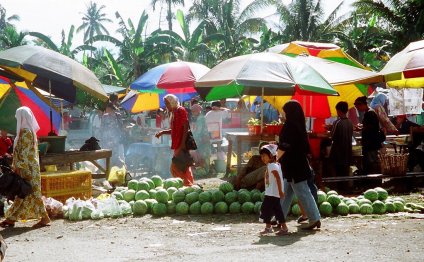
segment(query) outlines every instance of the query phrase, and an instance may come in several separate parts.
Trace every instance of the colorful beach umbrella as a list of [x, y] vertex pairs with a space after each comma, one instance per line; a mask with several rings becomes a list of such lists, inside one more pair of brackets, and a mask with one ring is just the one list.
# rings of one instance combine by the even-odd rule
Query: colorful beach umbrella
[[[346, 101], [351, 108], [356, 98], [362, 96], [368, 96], [373, 90], [368, 84], [383, 81], [381, 76], [377, 75], [361, 64], [345, 52], [339, 46], [329, 43], [319, 43], [311, 42], [295, 41], [293, 42], [275, 46], [269, 49], [269, 52], [282, 54], [294, 57], [301, 55], [306, 55], [310, 57], [317, 57], [337, 63], [330, 65], [319, 63], [325, 67], [317, 66], [313, 67], [321, 72], [326, 79], [330, 82], [340, 95], [339, 97], [327, 97], [326, 99], [321, 97], [303, 97], [298, 95], [293, 99], [297, 99], [304, 106], [305, 114], [310, 117], [325, 118], [336, 115], [335, 105], [340, 101]], [[280, 110], [288, 98], [267, 98], [271, 104]], [[349, 70], [350, 73], [340, 73], [347, 69], [342, 65], [346, 65], [364, 70], [353, 72]], [[374, 80], [370, 78], [364, 71], [365, 69], [375, 76]], [[326, 68], [330, 68], [328, 75], [322, 70]], [[366, 81], [361, 80], [365, 74]], [[340, 69], [336, 66], [340, 64]], [[354, 79], [357, 81], [352, 81]]]
[[[45, 102], [35, 93], [27, 87], [25, 83], [21, 82], [15, 83], [11, 83], [9, 79], [0, 76], [0, 129], [7, 130], [9, 133], [16, 134], [16, 122], [15, 115], [16, 109], [22, 106], [26, 106], [30, 108], [34, 114], [41, 129], [37, 133], [38, 136], [47, 136], [50, 131], [50, 106]], [[53, 131], [58, 133], [61, 121], [61, 115], [54, 110], [52, 110], [52, 115]]]
[[296, 93], [314, 95], [337, 95], [337, 93], [332, 87], [318, 72], [308, 65], [300, 61], [290, 57], [271, 53], [255, 53], [236, 57], [226, 60], [220, 63], [213, 68], [196, 83], [196, 89], [202, 98], [208, 101], [234, 97], [240, 97], [244, 95], [262, 95], [275, 96], [292, 95]]
[[339, 94], [339, 96], [305, 96], [297, 94], [293, 96], [282, 96], [273, 97], [267, 96], [263, 98], [280, 111], [282, 107], [288, 100], [293, 99], [298, 100], [304, 108], [305, 115], [309, 117], [326, 118], [337, 115], [335, 107], [338, 102], [345, 101], [352, 107], [356, 98], [362, 96], [368, 96], [368, 88], [369, 84], [385, 81], [380, 74], [374, 72], [328, 60], [316, 57], [299, 55], [294, 59], [304, 62], [313, 68], [325, 78], [334, 88]]
[[403, 50], [392, 57], [385, 66], [380, 72], [385, 78], [387, 82], [388, 86], [395, 88], [419, 88], [424, 87], [424, 40], [412, 42]]
[[0, 52], [0, 67], [4, 69], [8, 73], [16, 75], [32, 83], [34, 86], [51, 93], [57, 97], [64, 99], [72, 103], [84, 103], [88, 101], [107, 101], [108, 98], [100, 82], [92, 71], [76, 61], [57, 52], [38, 46], [33, 46], [25, 45], [8, 49]]
[[130, 88], [134, 90], [148, 90], [153, 91], [156, 89], [167, 89], [165, 90], [178, 89], [173, 91], [175, 93], [192, 93], [196, 92], [194, 89], [194, 83], [210, 70], [209, 68], [201, 64], [188, 62], [179, 61], [164, 64], [154, 67], [142, 75], [131, 84]]
[[164, 106], [163, 97], [167, 94], [174, 94], [183, 102], [189, 100], [198, 94], [194, 88], [194, 83], [210, 70], [208, 67], [197, 63], [179, 61], [165, 64], [154, 67], [142, 75], [130, 85], [130, 89], [132, 89], [122, 101], [121, 104], [123, 108], [132, 113], [138, 113], [142, 111], [154, 110]]
[[289, 56], [295, 57], [301, 54], [305, 54], [308, 55], [322, 58], [336, 62], [360, 68], [368, 69], [345, 52], [338, 46], [334, 44], [328, 43], [305, 42], [303, 41], [293, 41], [293, 42], [277, 45], [268, 49], [268, 52], [274, 53], [285, 54]]

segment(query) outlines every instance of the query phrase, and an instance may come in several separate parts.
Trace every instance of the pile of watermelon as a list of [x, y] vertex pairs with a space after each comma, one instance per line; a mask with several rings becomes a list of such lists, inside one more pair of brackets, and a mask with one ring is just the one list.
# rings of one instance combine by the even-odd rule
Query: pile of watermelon
[[126, 201], [131, 205], [134, 216], [141, 216], [147, 214], [151, 214], [155, 216], [164, 216], [170, 214], [184, 215], [191, 214], [195, 215], [206, 214], [224, 214], [228, 213], [235, 214], [241, 213], [248, 214], [259, 213], [264, 194], [258, 190], [254, 190], [250, 191], [243, 189], [236, 191], [231, 183], [227, 182], [220, 184], [219, 188], [205, 191], [197, 185], [189, 187], [184, 187], [182, 179], [176, 178], [171, 178], [164, 180], [158, 176], [154, 176], [150, 178], [143, 178], [138, 181], [134, 180], [129, 181], [127, 188], [123, 187], [118, 188], [111, 194], [119, 201]]
[[[386, 190], [380, 187], [375, 187], [377, 188], [366, 190], [363, 194], [356, 197], [345, 197], [332, 190], [327, 191], [327, 193], [319, 190], [318, 193], [318, 200], [319, 210], [322, 216], [338, 215], [345, 216], [349, 214], [360, 214], [364, 215], [377, 214], [381, 215], [381, 214], [401, 212], [418, 212], [416, 213], [424, 212], [424, 207], [420, 205], [412, 203], [406, 203], [404, 199], [400, 197], [390, 196]], [[294, 214], [300, 213], [300, 209], [298, 209], [297, 204], [293, 203], [291, 211]]]

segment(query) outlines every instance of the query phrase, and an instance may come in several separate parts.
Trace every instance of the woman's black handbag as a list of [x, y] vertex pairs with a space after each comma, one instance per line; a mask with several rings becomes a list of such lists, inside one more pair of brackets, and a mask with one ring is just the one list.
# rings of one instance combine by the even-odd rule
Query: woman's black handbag
[[1, 166], [2, 172], [0, 172], [0, 194], [5, 196], [9, 199], [13, 200], [16, 196], [23, 199], [27, 196], [32, 193], [32, 187], [30, 183], [20, 176], [15, 173], [7, 167]]
[[191, 130], [189, 128], [187, 135], [185, 145], [187, 150], [196, 150], [198, 148], [193, 135]]

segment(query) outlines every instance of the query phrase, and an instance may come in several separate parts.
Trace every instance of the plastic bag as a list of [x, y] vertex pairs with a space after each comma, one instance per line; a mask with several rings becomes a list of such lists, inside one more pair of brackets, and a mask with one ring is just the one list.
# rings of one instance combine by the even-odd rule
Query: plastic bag
[[122, 168], [116, 167], [118, 166], [113, 166], [108, 177], [108, 182], [115, 185], [123, 185], [125, 182], [126, 169], [124, 165]]
[[50, 218], [56, 218], [63, 217], [63, 204], [55, 199], [50, 197], [48, 198], [47, 198], [43, 196], [42, 198], [47, 211]]
[[109, 198], [99, 202], [98, 205], [98, 209], [101, 210], [105, 217], [110, 217], [115, 218], [122, 217], [122, 210], [116, 198], [112, 197], [110, 198]]
[[81, 211], [83, 220], [84, 219], [90, 219], [91, 217], [92, 211], [93, 213], [96, 209], [93, 204], [89, 201], [85, 201], [83, 204], [82, 211]]
[[130, 215], [132, 214], [132, 210], [131, 205], [127, 202], [123, 200], [124, 201], [118, 201], [121, 209], [122, 211], [122, 215], [127, 216], [125, 215]]
[[82, 210], [84, 205], [84, 201], [80, 200], [75, 200], [77, 201], [73, 202], [72, 208], [69, 211], [69, 220], [74, 221], [81, 221], [82, 219]]
[[103, 219], [104, 217], [104, 215], [102, 211], [97, 209], [95, 210], [91, 213], [91, 219], [96, 220]]

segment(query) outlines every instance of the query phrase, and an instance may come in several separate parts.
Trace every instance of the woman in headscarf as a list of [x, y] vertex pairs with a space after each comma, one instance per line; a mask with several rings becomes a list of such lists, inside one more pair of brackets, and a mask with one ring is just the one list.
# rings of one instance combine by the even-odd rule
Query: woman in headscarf
[[49, 217], [42, 199], [41, 190], [41, 181], [38, 151], [36, 133], [40, 128], [31, 110], [27, 107], [21, 107], [16, 110], [17, 128], [16, 137], [14, 142], [13, 163], [13, 168], [16, 174], [28, 181], [31, 185], [33, 192], [23, 199], [16, 197], [13, 203], [7, 211], [5, 215], [5, 220], [0, 223], [0, 226], [5, 227], [13, 227], [17, 220], [39, 219], [39, 222], [32, 227], [39, 227], [48, 226], [50, 222], [50, 218]]
[[320, 228], [321, 224], [320, 219], [320, 214], [316, 203], [308, 185], [308, 180], [312, 175], [307, 156], [310, 150], [309, 143], [306, 131], [305, 118], [302, 108], [296, 100], [290, 100], [282, 107], [285, 114], [285, 124], [280, 134], [279, 139], [278, 152], [277, 156], [283, 172], [285, 197], [282, 202], [282, 208], [286, 217], [288, 213], [292, 201], [293, 193], [297, 196], [309, 219], [309, 223], [300, 228], [307, 229]]
[[[182, 164], [181, 161], [187, 161], [191, 158], [188, 151], [185, 146], [185, 142], [187, 138], [188, 131], [189, 125], [188, 113], [184, 107], [180, 106], [178, 99], [175, 95], [169, 94], [163, 98], [165, 104], [167, 108], [170, 113], [170, 129], [159, 131], [156, 135], [157, 139], [158, 138], [165, 134], [171, 135], [172, 143], [170, 148], [174, 150], [173, 160], [171, 164], [170, 171], [173, 177], [178, 177], [182, 179], [185, 186], [192, 186], [194, 181], [191, 169], [191, 163], [187, 162]], [[179, 164], [176, 164], [178, 160]]]
[[210, 159], [211, 151], [211, 145], [208, 131], [206, 123], [205, 117], [202, 113], [202, 107], [198, 104], [194, 104], [191, 108], [192, 116], [191, 131], [192, 129], [193, 136], [197, 144], [197, 149], [193, 155], [195, 155], [195, 161], [199, 166], [204, 168], [207, 175], [209, 172]]
[[370, 107], [374, 110], [378, 117], [379, 122], [381, 126], [385, 132], [394, 133], [398, 133], [397, 129], [393, 124], [388, 117], [387, 112], [388, 99], [386, 95], [382, 93], [380, 93], [375, 96], [371, 102]]

